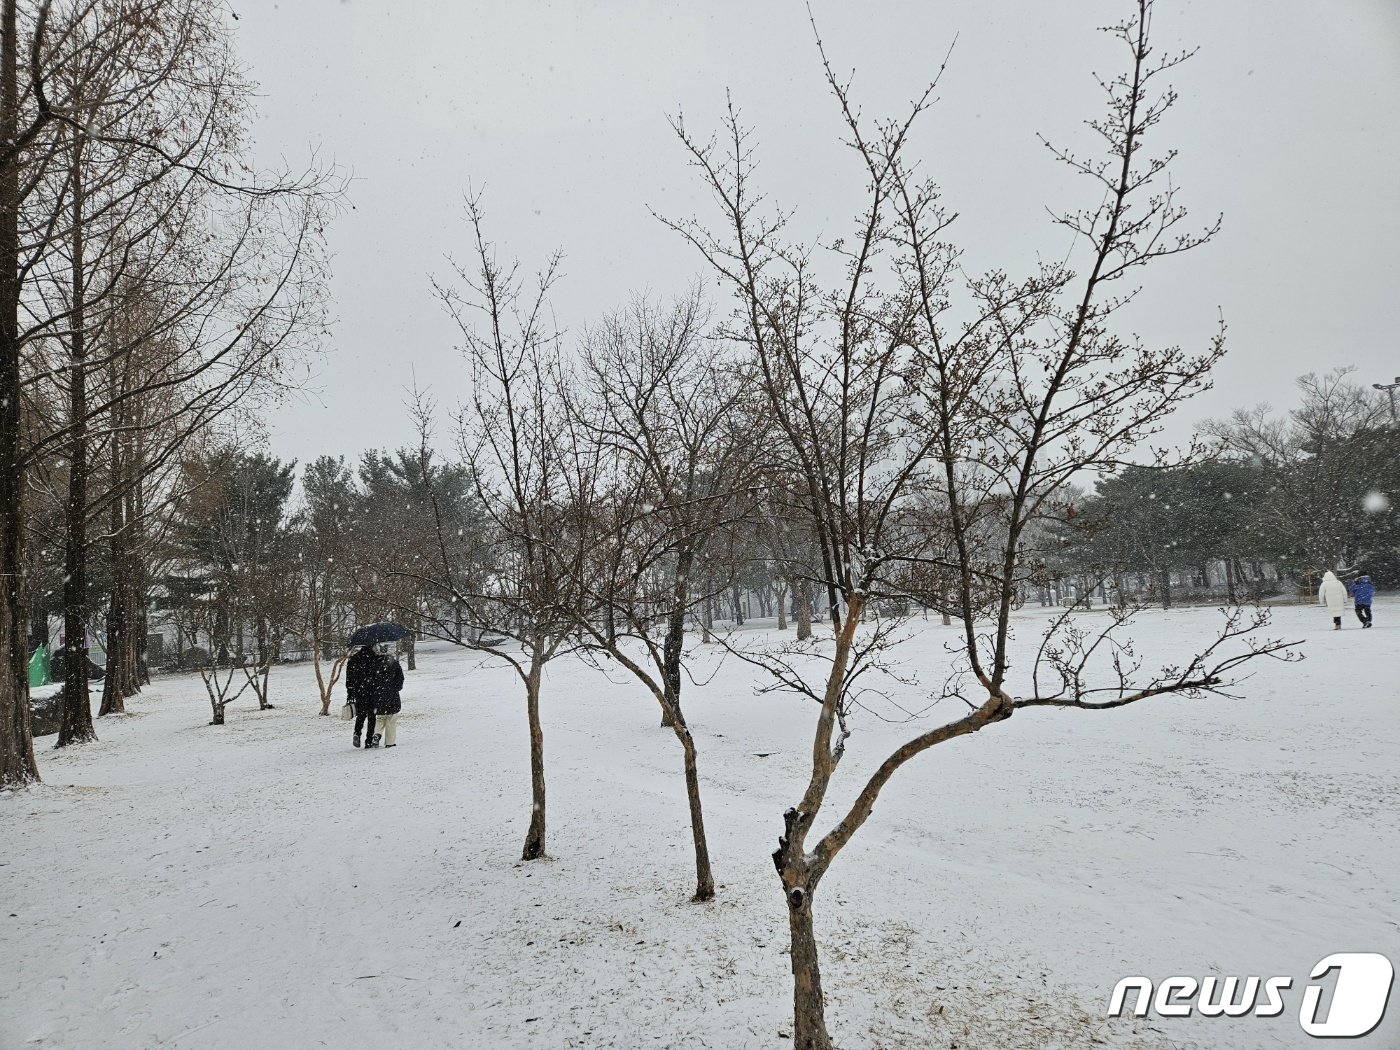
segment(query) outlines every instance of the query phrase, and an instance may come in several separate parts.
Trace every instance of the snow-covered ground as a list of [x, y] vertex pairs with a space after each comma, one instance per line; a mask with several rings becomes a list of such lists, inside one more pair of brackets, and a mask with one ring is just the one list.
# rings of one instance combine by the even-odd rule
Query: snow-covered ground
[[[804, 779], [814, 709], [790, 696], [754, 694], [755, 671], [732, 659], [688, 695], [719, 894], [710, 905], [688, 904], [693, 874], [679, 748], [640, 689], [569, 657], [550, 668], [544, 703], [550, 859], [519, 863], [529, 801], [523, 704], [511, 673], [465, 652], [428, 647], [407, 687], [397, 749], [352, 750], [348, 723], [317, 716], [309, 667], [283, 669], [274, 711], [231, 708], [227, 727], [214, 728], [197, 678], [163, 679], [132, 703], [127, 717], [99, 719], [100, 743], [57, 753], [41, 738], [42, 786], [0, 795], [0, 1047], [151, 1048], [757, 1047], [791, 1045], [785, 910], [768, 855]], [[1305, 640], [1305, 663], [1261, 665], [1240, 700], [1161, 698], [1111, 713], [1035, 710], [929, 752], [899, 774], [818, 893], [818, 918], [832, 1034], [843, 1048], [1177, 1047], [1264, 1048], [1312, 1045], [1295, 1020], [1308, 969], [1333, 951], [1379, 951], [1400, 962], [1400, 771], [1400, 603], [1379, 603], [1375, 630], [1334, 632], [1317, 608], [1279, 607], [1275, 633]], [[1109, 990], [1128, 975], [1294, 975], [1288, 1010], [1281, 1018], [1105, 1020]], [[831, 808], [913, 727], [858, 718]], [[1136, 634], [1151, 654], [1180, 652], [1213, 627], [1212, 610], [1145, 614]], [[916, 622], [904, 657], [928, 685], [940, 680], [949, 628]], [[1400, 1017], [1391, 1016], [1357, 1046], [1400, 1047]], [[1031, 610], [1020, 623], [1028, 645], [1041, 616]], [[948, 701], [929, 717], [954, 716]]]

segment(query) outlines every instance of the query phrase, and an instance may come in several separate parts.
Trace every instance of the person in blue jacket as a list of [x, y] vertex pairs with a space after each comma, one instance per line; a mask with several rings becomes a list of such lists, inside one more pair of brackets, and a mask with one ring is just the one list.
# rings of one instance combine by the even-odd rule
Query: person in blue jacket
[[1368, 575], [1362, 575], [1351, 584], [1351, 595], [1357, 616], [1364, 628], [1372, 627], [1372, 602], [1374, 594], [1374, 585]]

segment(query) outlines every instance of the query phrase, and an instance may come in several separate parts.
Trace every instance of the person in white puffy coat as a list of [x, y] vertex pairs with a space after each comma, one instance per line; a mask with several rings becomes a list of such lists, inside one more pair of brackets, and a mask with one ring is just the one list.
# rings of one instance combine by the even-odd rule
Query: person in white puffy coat
[[1328, 612], [1333, 617], [1334, 630], [1340, 630], [1342, 617], [1348, 598], [1347, 586], [1330, 570], [1324, 573], [1318, 592], [1318, 602], [1327, 606]]

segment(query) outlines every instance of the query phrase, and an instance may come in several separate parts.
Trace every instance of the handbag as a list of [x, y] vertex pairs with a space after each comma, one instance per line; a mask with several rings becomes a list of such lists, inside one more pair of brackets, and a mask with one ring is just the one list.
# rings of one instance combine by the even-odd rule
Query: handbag
[[353, 703], [347, 700], [341, 710], [341, 719], [349, 721], [354, 720], [355, 716], [355, 707]]

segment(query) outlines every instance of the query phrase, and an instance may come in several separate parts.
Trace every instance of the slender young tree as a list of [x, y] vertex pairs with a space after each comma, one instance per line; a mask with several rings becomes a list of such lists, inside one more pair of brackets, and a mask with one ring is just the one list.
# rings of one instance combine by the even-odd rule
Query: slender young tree
[[[455, 281], [434, 281], [434, 289], [457, 326], [471, 376], [471, 399], [459, 418], [458, 444], [496, 550], [492, 572], [484, 578], [464, 567], [451, 551], [452, 533], [435, 498], [433, 512], [439, 544], [435, 566], [413, 573], [449, 611], [439, 623], [443, 636], [503, 659], [518, 676], [524, 691], [531, 774], [531, 814], [521, 858], [532, 861], [545, 855], [547, 826], [544, 736], [539, 703], [546, 664], [572, 647], [582, 558], [587, 546], [570, 516], [564, 437], [567, 415], [556, 366], [558, 336], [549, 325], [548, 294], [559, 274], [560, 256], [551, 256], [528, 292], [518, 264], [503, 264], [485, 237], [479, 196], [469, 195], [465, 203], [473, 240], [470, 264], [453, 262]], [[515, 643], [493, 648], [479, 645], [484, 630]], [[426, 460], [429, 440], [426, 413], [420, 412], [420, 442]], [[471, 639], [451, 629], [465, 621], [473, 627]]]
[[593, 565], [582, 574], [576, 620], [591, 645], [621, 665], [649, 691], [660, 707], [663, 727], [670, 728], [681, 746], [696, 868], [695, 901], [712, 899], [714, 888], [700, 794], [697, 748], [681, 703], [686, 621], [710, 596], [698, 570], [712, 539], [747, 513], [755, 435], [738, 429], [734, 410], [744, 379], [712, 344], [698, 289], [665, 310], [637, 298], [627, 310], [608, 316], [587, 338], [578, 393], [571, 406], [571, 477], [579, 481], [571, 497], [584, 532], [595, 539], [584, 544]]
[[[932, 97], [932, 85], [901, 121], [863, 121], [817, 44], [866, 190], [854, 235], [829, 247], [844, 269], [840, 282], [823, 287], [813, 249], [789, 243], [786, 216], [771, 216], [752, 183], [753, 145], [731, 106], [722, 140], [696, 140], [678, 120], [676, 130], [724, 215], [724, 236], [713, 235], [693, 220], [671, 222], [735, 291], [734, 335], [752, 348], [769, 408], [801, 479], [805, 508], [820, 550], [820, 578], [829, 599], [834, 649], [822, 653], [826, 673], [814, 679], [806, 664], [766, 651], [746, 655], [818, 707], [809, 775], [800, 799], [786, 813], [774, 860], [788, 909], [794, 982], [794, 1045], [800, 1050], [830, 1050], [813, 908], [822, 878], [872, 812], [880, 793], [903, 764], [938, 744], [982, 730], [1036, 705], [1108, 710], [1167, 693], [1224, 693], [1239, 665], [1259, 656], [1288, 657], [1288, 645], [1256, 636], [1269, 619], [1262, 610], [1230, 610], [1218, 635], [1173, 665], [1145, 674], [1116, 636], [1119, 620], [1086, 635], [1070, 618], [1050, 628], [1062, 633], [1022, 679], [1010, 681], [1011, 615], [1033, 573], [1024, 540], [1050, 500], [1079, 474], [1123, 462], [1177, 405], [1201, 387], [1224, 348], [1220, 337], [1202, 354], [1150, 349], [1113, 332], [1115, 316], [1130, 295], [1112, 290], [1151, 261], [1196, 247], [1212, 234], [1184, 232], [1185, 213], [1165, 175], [1173, 154], [1149, 157], [1141, 149], [1142, 135], [1159, 124], [1176, 96], [1160, 83], [1185, 55], [1157, 56], [1149, 46], [1151, 0], [1137, 0], [1132, 16], [1110, 30], [1128, 51], [1127, 72], [1105, 80], [1107, 114], [1089, 125], [1105, 148], [1098, 159], [1056, 149], [1055, 157], [1095, 183], [1100, 205], [1058, 217], [1080, 250], [1082, 270], [1049, 263], [1020, 281], [1001, 271], [965, 278], [937, 188], [916, 175], [909, 148], [910, 131]], [[889, 632], [878, 605], [896, 597], [909, 566], [942, 561], [953, 570], [962, 666], [944, 685], [943, 697], [966, 706], [962, 715], [910, 738], [886, 757], [834, 816], [818, 824], [843, 755], [856, 699], [888, 664]], [[903, 526], [907, 514], [931, 491], [946, 504], [946, 543]], [[1111, 659], [1107, 679], [1097, 680], [1096, 652]]]
[[305, 466], [302, 477], [303, 507], [297, 518], [297, 571], [302, 595], [298, 631], [310, 643], [322, 714], [329, 716], [333, 693], [344, 671], [348, 650], [342, 645], [353, 625], [350, 621], [353, 607], [352, 535], [356, 525], [356, 509], [359, 499], [352, 475], [342, 459], [323, 456]]

